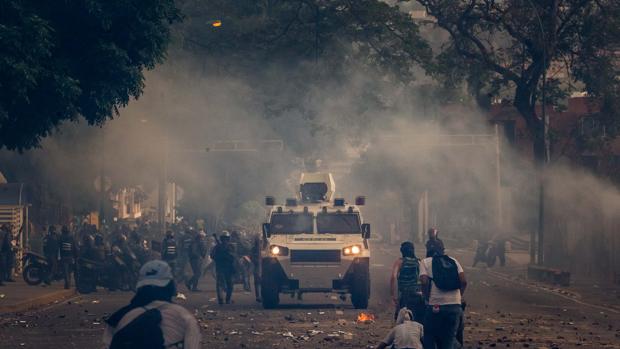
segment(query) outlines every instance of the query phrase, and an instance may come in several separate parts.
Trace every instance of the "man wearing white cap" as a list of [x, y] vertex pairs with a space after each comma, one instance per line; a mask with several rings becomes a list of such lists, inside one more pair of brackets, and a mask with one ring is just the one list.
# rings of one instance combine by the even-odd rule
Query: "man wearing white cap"
[[120, 309], [106, 320], [107, 325], [104, 335], [104, 344], [109, 348], [156, 348], [160, 349], [173, 348], [196, 349], [200, 348], [201, 334], [196, 320], [192, 314], [182, 306], [172, 303], [172, 299], [176, 294], [176, 287], [170, 266], [166, 262], [159, 260], [153, 260], [143, 265], [140, 271], [136, 294], [128, 305]]

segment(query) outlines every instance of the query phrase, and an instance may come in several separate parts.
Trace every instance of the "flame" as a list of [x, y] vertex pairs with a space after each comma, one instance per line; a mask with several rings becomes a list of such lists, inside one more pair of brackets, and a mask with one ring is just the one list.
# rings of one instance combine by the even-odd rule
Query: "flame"
[[362, 322], [367, 323], [376, 321], [375, 320], [375, 316], [374, 314], [361, 312], [361, 313], [358, 314], [356, 321], [358, 322]]
[[216, 20], [212, 22], [212, 26], [215, 27], [221, 27], [222, 25], [222, 24], [221, 20]]

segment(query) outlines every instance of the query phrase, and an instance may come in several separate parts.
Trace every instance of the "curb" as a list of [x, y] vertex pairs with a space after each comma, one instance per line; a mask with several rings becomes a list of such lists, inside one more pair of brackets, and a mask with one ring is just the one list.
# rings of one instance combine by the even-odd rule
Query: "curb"
[[20, 312], [23, 312], [56, 302], [67, 299], [77, 294], [75, 289], [70, 289], [68, 290], [62, 290], [46, 294], [38, 297], [34, 297], [25, 301], [20, 302], [16, 303], [10, 305], [0, 306], [0, 314]]

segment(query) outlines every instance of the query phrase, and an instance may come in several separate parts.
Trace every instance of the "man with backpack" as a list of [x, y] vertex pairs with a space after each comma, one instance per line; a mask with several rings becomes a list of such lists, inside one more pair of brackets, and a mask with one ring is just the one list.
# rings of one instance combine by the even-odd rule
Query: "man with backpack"
[[197, 320], [188, 310], [181, 306], [172, 303], [172, 299], [176, 294], [176, 287], [170, 266], [162, 260], [153, 260], [144, 264], [140, 270], [136, 293], [129, 305], [122, 308], [110, 316], [106, 321], [107, 326], [104, 333], [103, 341], [108, 349], [160, 349], [173, 348], [196, 349], [200, 348], [201, 335]]
[[422, 324], [424, 317], [425, 305], [419, 280], [420, 263], [415, 254], [414, 243], [407, 241], [401, 244], [400, 250], [402, 257], [397, 260], [393, 265], [390, 283], [392, 299], [396, 308], [395, 315], [395, 320], [401, 308], [405, 307], [413, 311], [414, 320]]
[[424, 324], [425, 329], [424, 344], [424, 349], [452, 349], [456, 347], [456, 339], [463, 312], [462, 307], [462, 297], [467, 285], [463, 269], [457, 260], [444, 254], [443, 248], [436, 248], [431, 251], [433, 256], [424, 259], [420, 264], [420, 278], [424, 295], [427, 300], [427, 306]]

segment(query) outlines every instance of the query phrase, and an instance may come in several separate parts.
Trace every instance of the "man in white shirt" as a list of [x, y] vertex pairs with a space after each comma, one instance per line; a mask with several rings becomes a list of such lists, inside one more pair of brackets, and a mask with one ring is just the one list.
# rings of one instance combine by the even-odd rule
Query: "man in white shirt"
[[397, 324], [388, 334], [382, 342], [378, 345], [376, 349], [383, 349], [391, 345], [393, 349], [423, 349], [421, 340], [424, 335], [424, 328], [420, 323], [413, 321], [413, 313], [405, 307], [400, 309], [396, 322]]
[[[456, 337], [462, 313], [462, 297], [467, 285], [463, 269], [457, 260], [444, 254], [443, 248], [433, 252], [433, 257], [425, 258], [420, 264], [420, 278], [424, 294], [428, 302], [424, 324], [425, 328], [424, 349], [453, 349], [456, 344]], [[437, 275], [434, 279], [434, 268], [436, 273], [441, 272], [442, 276]], [[442, 287], [437, 287], [438, 282]], [[447, 280], [449, 285], [445, 285]]]
[[[130, 304], [120, 309], [106, 320], [106, 325], [103, 341], [107, 348], [116, 343], [114, 337], [126, 328], [123, 339], [125, 347], [130, 343], [132, 348], [140, 348], [146, 345], [151, 349], [154, 345], [144, 343], [158, 341], [157, 347], [170, 348], [199, 349], [201, 338], [200, 329], [194, 316], [182, 306], [172, 303], [172, 299], [176, 294], [176, 287], [170, 266], [165, 262], [157, 259], [144, 264], [140, 270], [139, 280], [137, 284], [137, 291]], [[145, 328], [139, 329], [133, 336], [129, 329], [134, 321], [140, 321], [140, 316], [155, 308], [161, 316], [159, 327], [162, 331], [150, 331]], [[145, 334], [139, 332], [150, 332]]]

